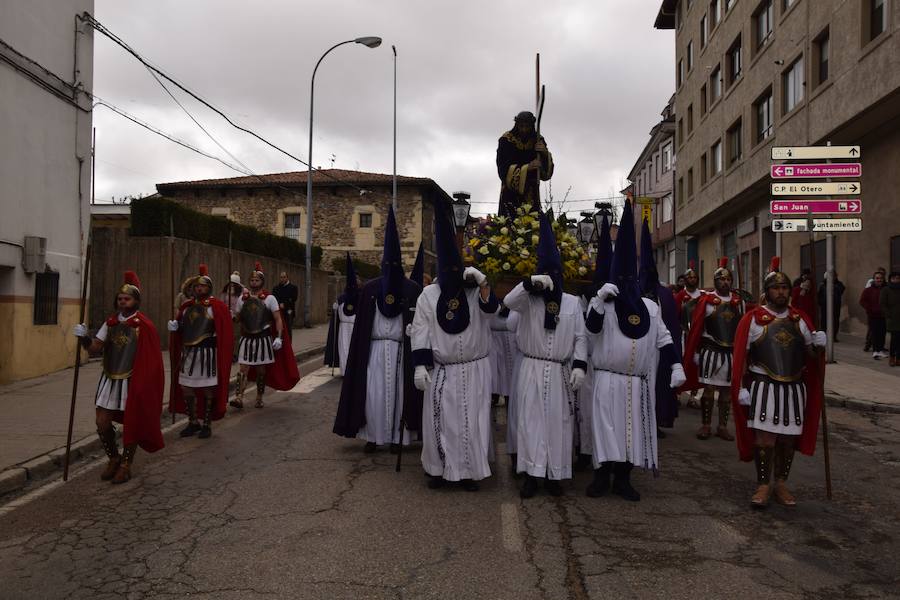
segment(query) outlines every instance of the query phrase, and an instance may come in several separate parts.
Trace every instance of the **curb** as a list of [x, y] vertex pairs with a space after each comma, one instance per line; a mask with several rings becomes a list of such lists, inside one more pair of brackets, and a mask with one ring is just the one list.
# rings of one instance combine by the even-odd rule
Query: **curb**
[[[30, 483], [47, 477], [64, 469], [65, 447], [60, 447], [22, 463], [0, 470], [0, 498], [12, 492], [18, 491]], [[97, 458], [102, 451], [102, 444], [94, 433], [77, 441], [73, 441], [70, 450], [70, 470], [75, 463], [86, 458]], [[326, 346], [322, 345], [295, 353], [295, 359], [297, 363], [302, 363], [320, 354], [324, 354]], [[167, 421], [162, 427], [163, 435], [181, 424], [177, 419], [175, 424]], [[236, 374], [230, 381], [229, 390], [233, 391], [238, 383]]]
[[863, 400], [830, 394], [825, 394], [825, 401], [828, 406], [838, 407], [861, 412], [874, 412], [883, 413], [900, 414], [900, 405], [886, 404], [867, 400]]

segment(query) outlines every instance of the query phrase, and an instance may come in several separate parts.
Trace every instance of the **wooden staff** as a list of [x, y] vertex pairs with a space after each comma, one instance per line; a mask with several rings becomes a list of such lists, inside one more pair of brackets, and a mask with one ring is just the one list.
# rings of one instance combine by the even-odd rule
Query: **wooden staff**
[[[823, 398], [821, 405], [822, 430], [826, 485], [826, 494], [828, 499], [832, 501], [832, 486], [829, 443], [826, 403]], [[816, 255], [814, 233], [814, 222], [811, 209], [807, 218], [807, 227], [809, 235], [810, 253], [810, 266], [812, 275], [811, 280], [815, 282], [816, 276]], [[822, 371], [820, 385], [824, 391], [824, 367]], [[815, 283], [811, 284], [811, 293], [815, 293]]]
[[[64, 467], [63, 480], [67, 482], [70, 460], [70, 454], [74, 420], [74, 416], [81, 362], [81, 345], [80, 338], [76, 346], [76, 355], [68, 425], [66, 447], [64, 459]], [[83, 282], [80, 301], [79, 323], [83, 323], [85, 319], [86, 305], [86, 298], [91, 257], [91, 234], [89, 230], [83, 274]]]
[[[175, 318], [177, 318], [178, 309], [176, 301], [177, 298], [175, 289], [176, 289], [175, 269], [174, 265], [175, 261], [175, 248], [174, 225], [173, 217], [170, 213], [169, 268], [169, 296], [172, 300], [174, 310]], [[175, 412], [171, 412], [171, 416], [172, 424], [174, 424], [176, 419]], [[176, 367], [170, 364], [170, 370]], [[171, 333], [169, 345], [171, 346]]]

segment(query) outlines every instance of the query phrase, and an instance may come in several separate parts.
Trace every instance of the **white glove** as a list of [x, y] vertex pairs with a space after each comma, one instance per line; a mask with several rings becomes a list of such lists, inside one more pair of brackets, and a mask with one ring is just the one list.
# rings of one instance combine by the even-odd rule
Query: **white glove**
[[751, 403], [751, 398], [750, 393], [747, 389], [741, 388], [739, 392], [738, 401], [740, 405], [745, 406], [749, 406]]
[[817, 347], [822, 348], [826, 347], [827, 343], [827, 337], [825, 331], [816, 331], [812, 333], [812, 345]]
[[73, 335], [79, 338], [83, 338], [88, 336], [88, 330], [86, 324], [81, 323], [73, 326]]
[[678, 388], [683, 385], [686, 381], [686, 376], [682, 365], [678, 364], [674, 364], [672, 367], [672, 370], [670, 382], [670, 387], [674, 389]]
[[472, 278], [479, 286], [483, 286], [486, 281], [486, 276], [482, 272], [477, 269], [473, 267], [467, 267], [464, 269], [463, 278], [466, 279]]
[[532, 275], [531, 278], [532, 285], [538, 290], [547, 289], [551, 291], [553, 290], [553, 282], [550, 276], [546, 275]]
[[411, 337], [412, 325], [411, 323], [407, 325], [405, 329], [405, 334], [407, 337]]
[[277, 337], [273, 340], [272, 345], [272, 347], [274, 351], [278, 351], [282, 348], [283, 344], [282, 338], [278, 337]]
[[614, 284], [610, 283], [606, 283], [598, 290], [597, 295], [601, 302], [605, 302], [609, 298], [613, 298], [617, 296], [619, 292], [618, 287]]
[[414, 384], [417, 389], [424, 392], [427, 389], [431, 382], [431, 376], [426, 367], [421, 365], [415, 368], [414, 377]]
[[699, 353], [695, 353], [693, 356], [693, 361], [696, 366], [699, 366], [700, 364], [700, 355]]
[[179, 324], [177, 320], [169, 320], [167, 323], [167, 327], [168, 331], [173, 332], [177, 331], [179, 328]]
[[585, 371], [580, 368], [576, 368], [571, 371], [570, 380], [570, 386], [573, 391], [577, 391], [581, 386], [585, 377]]

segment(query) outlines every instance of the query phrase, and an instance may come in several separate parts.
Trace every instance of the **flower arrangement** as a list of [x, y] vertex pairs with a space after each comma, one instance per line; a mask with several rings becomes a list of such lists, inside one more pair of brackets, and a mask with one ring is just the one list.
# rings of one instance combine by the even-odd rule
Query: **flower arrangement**
[[[506, 277], [517, 278], [535, 273], [537, 261], [537, 249], [539, 238], [539, 212], [527, 212], [520, 206], [514, 219], [503, 216], [489, 216], [480, 222], [468, 243], [465, 252], [471, 256], [475, 266], [493, 280]], [[564, 280], [586, 279], [593, 267], [586, 251], [572, 234], [559, 221], [553, 220], [552, 225], [562, 260]]]

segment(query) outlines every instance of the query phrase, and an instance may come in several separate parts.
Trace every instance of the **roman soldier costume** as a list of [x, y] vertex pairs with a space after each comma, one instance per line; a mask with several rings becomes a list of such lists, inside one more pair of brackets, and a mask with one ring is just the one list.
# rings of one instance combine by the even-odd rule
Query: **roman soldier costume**
[[[230, 381], [231, 355], [233, 344], [233, 330], [230, 310], [223, 302], [211, 296], [212, 283], [206, 264], [201, 264], [193, 285], [194, 291], [193, 297], [181, 305], [175, 320], [169, 322], [168, 327], [171, 332], [170, 357], [172, 367], [169, 406], [169, 412], [187, 414], [190, 423], [179, 433], [183, 438], [199, 433], [199, 437], [208, 438], [211, 434], [211, 422], [222, 418], [225, 414]], [[203, 415], [203, 426], [198, 423], [198, 415]]]
[[[130, 480], [133, 460], [138, 446], [148, 452], [154, 452], [164, 447], [160, 426], [161, 411], [165, 380], [158, 333], [149, 318], [138, 310], [141, 297], [140, 283], [135, 272], [127, 271], [124, 276], [124, 282], [117, 292], [116, 298], [122, 295], [130, 296], [134, 301], [134, 312], [121, 310], [109, 316], [91, 340], [84, 325], [77, 325], [74, 332], [81, 340], [82, 345], [95, 349], [102, 346], [102, 372], [95, 396], [95, 404], [98, 409], [98, 435], [109, 460], [101, 478], [118, 484]], [[119, 454], [113, 421], [123, 424], [123, 453]]]
[[731, 404], [729, 398], [735, 335], [741, 318], [746, 310], [745, 303], [739, 294], [730, 287], [733, 276], [727, 265], [729, 259], [722, 257], [714, 274], [717, 290], [701, 295], [694, 309], [684, 354], [684, 367], [687, 380], [681, 391], [690, 391], [705, 386], [701, 401], [702, 423], [696, 437], [707, 440], [711, 435], [711, 425], [715, 390], [719, 392], [718, 404], [719, 418], [716, 436], [729, 441], [734, 439], [727, 427]]
[[[754, 506], [761, 507], [767, 503], [774, 466], [775, 498], [782, 504], [793, 506], [796, 502], [785, 486], [791, 468], [795, 447], [803, 454], [812, 455], [815, 449], [823, 393], [824, 357], [811, 349], [825, 346], [825, 333], [815, 331], [810, 317], [801, 311], [787, 305], [791, 289], [791, 279], [779, 269], [779, 258], [775, 257], [764, 284], [766, 304], [750, 311], [740, 321], [735, 337], [734, 374], [731, 387], [739, 456], [742, 461], [755, 460], [758, 488], [751, 501]], [[782, 297], [773, 302], [770, 294], [775, 287], [781, 288]]]
[[[704, 294], [704, 290], [698, 287], [693, 290], [689, 290], [687, 285], [675, 295], [675, 299], [678, 310], [679, 319], [684, 339], [686, 339], [690, 329], [693, 312], [700, 297]], [[689, 263], [689, 268], [682, 275], [686, 280], [691, 277], [696, 279], [698, 276], [695, 270], [694, 263], [692, 259]]]

